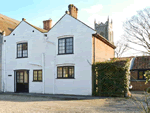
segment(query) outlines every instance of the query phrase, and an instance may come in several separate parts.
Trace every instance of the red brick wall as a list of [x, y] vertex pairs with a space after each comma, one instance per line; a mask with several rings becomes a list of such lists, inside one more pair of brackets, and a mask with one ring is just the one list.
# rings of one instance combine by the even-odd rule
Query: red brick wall
[[108, 60], [110, 58], [114, 58], [114, 49], [100, 40], [97, 38], [93, 36], [92, 39], [93, 37], [92, 42], [93, 48], [92, 57], [94, 61], [94, 52], [93, 54], [94, 50], [94, 37], [95, 39], [95, 62], [98, 62]]
[[145, 79], [144, 81], [142, 80], [138, 80], [138, 71], [131, 71], [131, 85], [133, 86], [132, 90], [139, 91], [143, 91], [147, 89], [149, 86], [150, 88], [150, 82], [147, 84], [145, 84]]

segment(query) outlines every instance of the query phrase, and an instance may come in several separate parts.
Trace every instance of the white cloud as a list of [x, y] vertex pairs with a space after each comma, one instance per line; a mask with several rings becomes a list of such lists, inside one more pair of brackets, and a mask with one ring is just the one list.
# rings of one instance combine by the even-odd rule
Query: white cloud
[[100, 4], [96, 5], [94, 5], [89, 8], [82, 9], [82, 10], [87, 12], [90, 13], [92, 13], [93, 14], [98, 12], [104, 7]]

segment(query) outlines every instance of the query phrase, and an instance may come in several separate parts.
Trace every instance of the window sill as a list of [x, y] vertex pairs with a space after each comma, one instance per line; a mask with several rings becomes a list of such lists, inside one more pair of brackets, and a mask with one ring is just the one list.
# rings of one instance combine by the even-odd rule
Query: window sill
[[31, 81], [34, 82], [43, 82], [41, 81]]
[[65, 53], [63, 54], [56, 54], [59, 55], [71, 55], [75, 53]]
[[58, 79], [76, 79], [74, 78], [55, 78]]
[[29, 57], [18, 57], [15, 59], [27, 58]]

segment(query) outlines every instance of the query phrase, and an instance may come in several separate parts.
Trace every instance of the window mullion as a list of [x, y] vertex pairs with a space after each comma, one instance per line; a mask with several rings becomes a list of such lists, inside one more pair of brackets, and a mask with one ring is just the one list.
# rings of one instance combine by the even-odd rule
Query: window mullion
[[23, 44], [21, 44], [22, 46], [22, 58], [23, 56]]
[[66, 38], [65, 40], [65, 54], [66, 52]]
[[68, 78], [70, 78], [69, 71], [69, 67], [67, 67], [68, 69]]
[[38, 80], [38, 71], [36, 71], [37, 73], [37, 82]]
[[63, 77], [63, 66], [62, 68], [62, 79]]

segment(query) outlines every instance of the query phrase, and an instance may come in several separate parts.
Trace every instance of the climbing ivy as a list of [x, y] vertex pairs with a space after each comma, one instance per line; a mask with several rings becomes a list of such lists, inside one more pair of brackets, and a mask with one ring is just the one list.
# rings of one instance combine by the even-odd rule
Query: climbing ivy
[[92, 73], [93, 81], [93, 95], [96, 96], [120, 96], [126, 96], [124, 95], [128, 92], [129, 76], [129, 69], [130, 61], [129, 59], [125, 60], [118, 60], [114, 58], [110, 61], [102, 62], [98, 62], [92, 65], [92, 69], [93, 75]]

